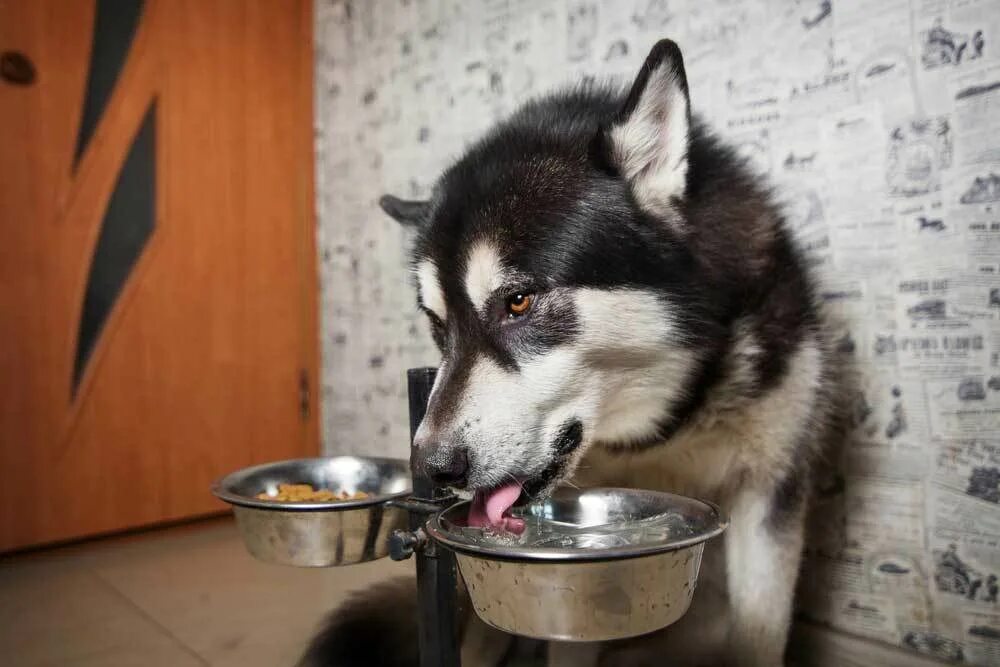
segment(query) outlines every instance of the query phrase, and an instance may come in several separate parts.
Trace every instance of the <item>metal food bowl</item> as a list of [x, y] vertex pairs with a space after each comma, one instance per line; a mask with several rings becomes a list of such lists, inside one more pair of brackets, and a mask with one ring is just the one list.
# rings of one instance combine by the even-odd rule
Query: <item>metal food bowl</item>
[[526, 534], [519, 539], [463, 527], [470, 503], [458, 503], [428, 520], [427, 531], [436, 540], [454, 551], [476, 612], [483, 621], [506, 632], [547, 640], [580, 641], [601, 641], [638, 636], [671, 625], [687, 611], [695, 589], [705, 542], [723, 532], [728, 522], [717, 507], [710, 503], [672, 494], [641, 490], [604, 488], [583, 490], [562, 489], [549, 499], [532, 503], [514, 512], [526, 520]]
[[[265, 562], [304, 567], [321, 567], [347, 565], [378, 559], [388, 555], [388, 536], [394, 529], [406, 527], [408, 518], [406, 511], [386, 503], [391, 500], [407, 496], [410, 491], [409, 463], [404, 460], [370, 457], [338, 456], [283, 461], [246, 468], [230, 474], [213, 484], [212, 493], [232, 505], [239, 529], [247, 549], [257, 558]], [[279, 484], [311, 484], [313, 488], [352, 493], [362, 491], [370, 495], [360, 500], [291, 502], [257, 499], [259, 493], [275, 495]]]

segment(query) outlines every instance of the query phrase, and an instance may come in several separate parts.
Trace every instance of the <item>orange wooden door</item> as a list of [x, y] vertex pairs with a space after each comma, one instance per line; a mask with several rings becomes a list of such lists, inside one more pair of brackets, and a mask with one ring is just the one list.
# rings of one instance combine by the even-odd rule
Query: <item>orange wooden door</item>
[[0, 391], [0, 551], [208, 513], [223, 508], [207, 492], [211, 481], [221, 474], [256, 462], [315, 454], [318, 449], [314, 385], [318, 352], [312, 180], [312, 9], [308, 0], [0, 0]]

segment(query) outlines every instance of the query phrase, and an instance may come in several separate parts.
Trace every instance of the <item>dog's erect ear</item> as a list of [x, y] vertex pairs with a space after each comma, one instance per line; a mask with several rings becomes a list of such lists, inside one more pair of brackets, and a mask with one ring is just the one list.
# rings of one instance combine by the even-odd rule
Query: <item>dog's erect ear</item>
[[673, 41], [664, 39], [654, 46], [642, 67], [618, 115], [604, 131], [603, 141], [607, 159], [630, 184], [640, 204], [653, 210], [669, 207], [670, 198], [684, 199], [688, 167], [687, 156], [690, 122], [689, 95], [681, 51]]
[[384, 195], [379, 200], [380, 207], [391, 217], [404, 226], [415, 227], [422, 224], [426, 216], [429, 206], [429, 202], [425, 201], [407, 200], [403, 200], [391, 195]]

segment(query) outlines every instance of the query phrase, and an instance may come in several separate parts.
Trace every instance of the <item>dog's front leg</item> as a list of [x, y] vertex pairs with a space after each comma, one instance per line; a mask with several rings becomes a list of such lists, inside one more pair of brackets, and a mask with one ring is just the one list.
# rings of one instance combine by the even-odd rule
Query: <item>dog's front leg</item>
[[773, 490], [762, 491], [746, 489], [740, 492], [731, 505], [731, 524], [725, 535], [726, 559], [726, 572], [730, 603], [730, 626], [726, 654], [728, 665], [746, 667], [779, 667], [782, 663], [792, 613], [794, 593], [803, 543], [804, 519], [804, 502], [791, 507], [776, 501], [777, 497]]

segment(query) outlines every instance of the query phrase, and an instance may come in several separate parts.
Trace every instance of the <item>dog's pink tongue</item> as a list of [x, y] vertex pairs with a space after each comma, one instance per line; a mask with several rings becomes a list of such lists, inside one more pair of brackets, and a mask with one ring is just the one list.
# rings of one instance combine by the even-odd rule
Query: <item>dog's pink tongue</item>
[[490, 527], [518, 534], [524, 531], [524, 520], [505, 515], [521, 494], [521, 486], [517, 483], [513, 483], [485, 492], [477, 492], [471, 505], [468, 517], [468, 525], [475, 527]]

